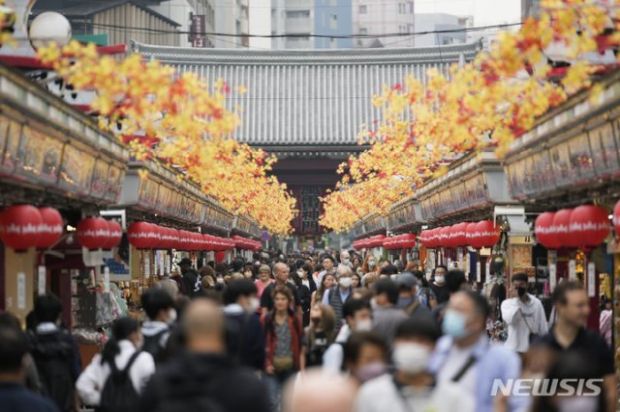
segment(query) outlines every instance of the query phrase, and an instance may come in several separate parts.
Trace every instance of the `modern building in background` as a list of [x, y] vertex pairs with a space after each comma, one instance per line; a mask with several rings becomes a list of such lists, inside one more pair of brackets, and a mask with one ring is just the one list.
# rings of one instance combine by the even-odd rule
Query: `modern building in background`
[[524, 19], [530, 16], [535, 16], [538, 14], [540, 6], [540, 0], [521, 0], [521, 11], [522, 19]]
[[428, 32], [436, 32], [434, 33], [415, 35], [415, 47], [424, 47], [440, 45], [459, 44], [467, 42], [467, 33], [464, 29], [473, 26], [473, 17], [463, 17], [442, 13], [434, 13], [432, 14], [415, 14], [415, 29], [417, 33]]
[[415, 8], [413, 0], [395, 0], [391, 1], [379, 0], [353, 0], [353, 34], [358, 35], [381, 35], [398, 34], [393, 36], [362, 38], [355, 38], [352, 46], [357, 48], [394, 47], [415, 47], [415, 36], [407, 34], [413, 34], [415, 30]]
[[259, 36], [270, 36], [272, 31], [271, 29], [272, 23], [271, 0], [251, 0], [249, 3], [249, 27], [248, 31], [250, 35], [249, 42], [250, 48], [267, 50], [272, 48], [272, 39], [269, 37], [256, 37]]
[[[272, 49], [302, 49], [351, 48], [353, 44], [351, 38], [338, 38], [338, 36], [350, 36], [352, 32], [352, 0], [271, 0], [271, 13], [272, 34], [281, 36], [272, 39]], [[313, 37], [309, 35], [320, 35], [329, 37]]]

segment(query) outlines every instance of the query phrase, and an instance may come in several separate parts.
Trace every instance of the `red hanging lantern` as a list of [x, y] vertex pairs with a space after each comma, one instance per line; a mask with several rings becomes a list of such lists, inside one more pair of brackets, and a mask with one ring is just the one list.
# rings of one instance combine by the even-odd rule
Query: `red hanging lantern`
[[23, 251], [36, 246], [40, 236], [39, 231], [39, 227], [43, 221], [40, 211], [36, 207], [29, 205], [16, 205], [6, 208], [2, 213], [0, 223], [0, 238], [6, 246], [17, 251]]
[[492, 247], [498, 242], [500, 238], [501, 232], [500, 228], [495, 226], [494, 221], [486, 220], [476, 223], [476, 230], [480, 235], [482, 247]]
[[426, 237], [426, 243], [427, 243], [426, 247], [430, 249], [434, 249], [436, 246], [436, 229], [429, 229], [431, 230], [427, 230]]
[[552, 242], [560, 247], [573, 248], [578, 246], [571, 243], [572, 240], [569, 235], [570, 217], [573, 209], [561, 209], [555, 213], [551, 230], [553, 237]]
[[452, 226], [452, 235], [453, 239], [452, 242], [454, 247], [463, 247], [467, 245], [467, 241], [466, 230], [468, 223], [462, 222], [463, 223], [458, 223]]
[[407, 234], [403, 234], [399, 242], [402, 249], [410, 249], [416, 246], [416, 235], [412, 233], [405, 233]]
[[467, 223], [465, 230], [466, 244], [469, 246], [476, 248], [480, 248], [480, 246], [474, 246], [477, 244], [476, 239], [477, 241], [476, 232], [476, 223], [472, 222], [473, 223]]
[[574, 209], [571, 213], [569, 223], [569, 232], [570, 244], [574, 245], [581, 248], [589, 248], [599, 246], [609, 236], [610, 227], [608, 215], [608, 211], [603, 207], [591, 205], [583, 205]]
[[101, 247], [104, 249], [111, 249], [119, 245], [121, 241], [123, 232], [121, 225], [117, 221], [113, 220], [107, 221], [109, 232], [109, 236], [105, 244]]
[[88, 217], [79, 222], [76, 229], [76, 235], [78, 244], [83, 247], [91, 250], [104, 248], [110, 236], [108, 222], [104, 219], [100, 217]]
[[618, 201], [615, 206], [614, 208], [613, 215], [613, 220], [615, 231], [617, 236], [620, 236], [620, 201]]
[[59, 211], [50, 207], [38, 208], [42, 218], [42, 222], [38, 227], [39, 236], [36, 242], [37, 249], [46, 249], [57, 243], [63, 233], [63, 219]]
[[139, 249], [152, 249], [158, 244], [158, 237], [153, 224], [141, 221], [132, 223], [128, 228], [127, 233], [128, 240], [130, 244]]
[[441, 227], [438, 231], [438, 246], [444, 248], [448, 247], [449, 243], [450, 229], [450, 227]]
[[536, 238], [539, 243], [545, 247], [549, 249], [558, 249], [561, 245], [556, 241], [558, 240], [556, 235], [555, 228], [553, 224], [555, 213], [551, 212], [544, 212], [537, 217], [535, 221], [534, 230]]

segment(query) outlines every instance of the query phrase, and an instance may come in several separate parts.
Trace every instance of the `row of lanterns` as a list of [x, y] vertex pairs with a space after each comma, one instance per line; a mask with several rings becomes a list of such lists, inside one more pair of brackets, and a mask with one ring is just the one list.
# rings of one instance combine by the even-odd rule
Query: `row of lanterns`
[[[23, 251], [33, 248], [41, 250], [51, 247], [58, 242], [64, 231], [63, 219], [59, 211], [50, 207], [37, 208], [31, 205], [16, 205], [5, 208], [0, 214], [0, 240], [9, 248], [19, 251]], [[164, 227], [145, 222], [134, 222], [129, 227], [127, 233], [129, 243], [140, 249], [172, 249], [192, 251], [206, 250], [223, 251], [237, 247], [241, 249], [260, 250], [260, 242], [236, 236], [234, 240], [198, 233]], [[123, 233], [121, 225], [116, 220], [107, 220], [101, 217], [87, 217], [79, 222], [76, 228], [76, 240], [79, 245], [90, 250], [102, 249], [106, 250], [114, 248], [120, 244]]]
[[499, 241], [501, 233], [501, 229], [488, 219], [483, 221], [470, 223], [466, 222], [459, 223], [451, 226], [443, 227], [422, 231], [419, 236], [419, 240], [422, 245], [429, 249], [440, 248], [454, 248], [470, 246], [474, 248], [492, 247]]
[[416, 243], [416, 235], [411, 233], [403, 234], [391, 237], [388, 237], [383, 240], [382, 245], [384, 249], [389, 250], [409, 249], [414, 247]]
[[130, 244], [139, 249], [172, 249], [188, 251], [200, 251], [204, 250], [217, 251], [224, 251], [234, 248], [235, 244], [233, 240], [210, 235], [164, 227], [146, 222], [141, 221], [132, 223], [128, 228], [127, 233], [128, 240]]
[[384, 235], [376, 235], [368, 238], [355, 241], [352, 245], [356, 250], [365, 249], [370, 249], [383, 246], [383, 242], [387, 237]]
[[[599, 245], [605, 241], [610, 231], [608, 211], [603, 207], [591, 205], [583, 205], [573, 209], [562, 209], [556, 212], [546, 212], [539, 215], [535, 221], [534, 230], [537, 242], [549, 249], [572, 248], [588, 249]], [[620, 234], [620, 201], [614, 209], [614, 221], [616, 229], [616, 233]]]

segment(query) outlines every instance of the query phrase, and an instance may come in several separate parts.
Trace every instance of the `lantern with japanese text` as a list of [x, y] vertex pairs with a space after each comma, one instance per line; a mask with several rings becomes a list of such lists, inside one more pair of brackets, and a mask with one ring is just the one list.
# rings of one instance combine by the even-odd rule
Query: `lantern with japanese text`
[[128, 240], [131, 245], [139, 249], [151, 249], [157, 246], [159, 236], [155, 231], [155, 225], [147, 222], [140, 221], [138, 222], [134, 222], [128, 227], [127, 234]]
[[43, 221], [40, 210], [31, 205], [14, 205], [5, 209], [0, 216], [0, 238], [6, 246], [17, 251], [23, 251], [36, 246], [40, 236], [39, 231], [39, 227]]
[[100, 217], [88, 217], [79, 222], [76, 228], [76, 237], [79, 245], [90, 250], [101, 249], [107, 244], [110, 235], [109, 230], [108, 221]]
[[107, 221], [109, 232], [109, 236], [102, 248], [105, 249], [111, 249], [119, 245], [121, 241], [123, 232], [121, 225], [117, 221], [113, 220]]
[[36, 242], [37, 249], [46, 249], [56, 244], [62, 235], [63, 233], [63, 218], [58, 210], [50, 207], [38, 208], [42, 218], [42, 222], [38, 227], [39, 236]]
[[570, 242], [573, 240], [569, 235], [570, 217], [573, 209], [561, 209], [554, 214], [553, 224], [551, 229], [553, 237], [551, 241], [559, 247], [572, 248], [577, 247], [577, 245]]
[[571, 213], [569, 221], [569, 232], [570, 244], [582, 248], [590, 248], [595, 247], [603, 243], [610, 231], [610, 224], [608, 216], [608, 211], [603, 207], [591, 205], [583, 205], [574, 209]]
[[544, 212], [537, 217], [535, 221], [534, 230], [536, 238], [539, 243], [545, 247], [549, 249], [558, 249], [561, 245], [558, 243], [554, 225], [553, 224], [555, 213], [551, 212]]

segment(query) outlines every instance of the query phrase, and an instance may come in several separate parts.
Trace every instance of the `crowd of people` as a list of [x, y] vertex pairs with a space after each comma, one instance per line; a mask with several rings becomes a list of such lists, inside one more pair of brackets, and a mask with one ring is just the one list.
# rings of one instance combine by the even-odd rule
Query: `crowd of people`
[[[614, 361], [608, 338], [585, 328], [590, 310], [589, 299], [581, 283], [562, 281], [553, 291], [554, 315], [550, 321], [539, 299], [530, 292], [527, 274], [513, 274], [506, 299], [501, 302], [501, 316], [508, 329], [506, 342], [493, 342], [488, 329], [491, 310], [488, 300], [459, 269], [436, 266], [429, 279], [416, 262], [393, 264], [370, 254], [363, 257], [347, 250], [335, 255], [329, 252], [289, 256], [258, 254], [249, 262], [237, 257], [229, 264], [209, 264], [196, 271], [188, 258], [179, 262], [180, 272], [164, 277], [141, 296], [144, 319], [120, 318], [113, 323], [108, 342], [88, 365], [80, 365], [79, 350], [69, 331], [61, 325], [62, 306], [55, 296], [39, 296], [26, 331], [11, 313], [0, 313], [0, 410], [19, 412], [68, 412], [83, 408], [104, 412], [263, 411], [381, 412], [386, 411], [507, 411], [610, 412], [616, 410], [616, 385]], [[560, 380], [564, 393], [537, 391], [517, 383], [519, 391], [510, 390], [519, 379]]]

